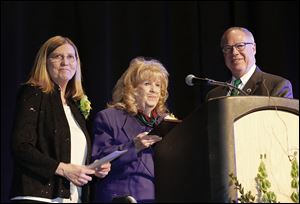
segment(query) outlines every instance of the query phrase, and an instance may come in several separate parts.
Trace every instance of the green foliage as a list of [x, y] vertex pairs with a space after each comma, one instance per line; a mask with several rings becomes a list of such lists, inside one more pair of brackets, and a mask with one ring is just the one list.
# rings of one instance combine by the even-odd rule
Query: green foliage
[[[245, 195], [244, 191], [244, 187], [242, 187], [242, 186], [239, 182], [236, 176], [235, 177], [233, 173], [229, 174], [230, 179], [229, 186], [230, 186], [234, 185], [234, 189], [237, 189], [241, 195], [238, 199], [238, 202], [245, 203], [253, 203], [255, 199], [255, 196], [252, 195], [251, 191], [248, 191]], [[237, 200], [232, 200], [233, 203], [237, 202], [235, 201]]]
[[294, 157], [291, 159], [290, 159], [292, 166], [291, 171], [291, 175], [292, 179], [291, 182], [291, 186], [294, 190], [290, 197], [295, 203], [299, 203], [299, 167], [296, 158], [297, 154], [298, 153], [294, 152]]
[[[256, 184], [257, 182], [258, 196], [257, 200], [258, 202], [267, 203], [277, 203], [277, 197], [275, 193], [271, 191], [270, 192], [271, 184], [269, 180], [268, 181], [268, 176], [266, 168], [264, 161], [266, 158], [266, 154], [262, 155], [261, 153], [260, 158], [261, 162], [258, 168], [258, 172], [256, 177], [255, 178]], [[291, 195], [290, 197], [294, 203], [299, 203], [299, 166], [297, 162], [296, 155], [297, 157], [297, 152], [294, 152], [294, 156], [289, 157], [289, 159], [291, 163], [291, 174], [290, 174], [292, 178], [291, 183], [291, 188], [295, 190], [294, 191]], [[234, 189], [239, 190], [237, 191], [241, 194], [237, 201], [243, 203], [253, 203], [255, 200], [255, 196], [252, 195], [250, 190], [246, 193], [244, 193], [244, 188], [237, 178], [232, 172], [229, 176], [230, 177], [229, 186], [230, 186], [234, 185]], [[236, 200], [232, 199], [231, 198], [231, 202], [236, 203]]]
[[255, 180], [257, 184], [257, 187], [259, 194], [258, 200], [261, 202], [266, 203], [277, 203], [277, 197], [274, 192], [270, 191], [271, 185], [270, 181], [268, 180], [268, 176], [266, 168], [264, 161], [265, 158], [266, 160], [266, 154], [262, 155], [260, 155], [260, 159], [261, 161], [259, 166], [258, 169], [257, 178], [256, 176]]

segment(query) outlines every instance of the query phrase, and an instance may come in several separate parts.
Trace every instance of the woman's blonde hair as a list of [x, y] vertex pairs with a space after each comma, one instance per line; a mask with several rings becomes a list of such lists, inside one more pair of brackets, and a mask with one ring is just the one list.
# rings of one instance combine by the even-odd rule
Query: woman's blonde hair
[[161, 94], [157, 105], [155, 109], [159, 115], [161, 115], [169, 111], [166, 106], [166, 101], [168, 97], [168, 78], [169, 74], [163, 65], [157, 60], [153, 59], [147, 60], [143, 57], [137, 57], [132, 60], [128, 68], [117, 82], [113, 90], [112, 98], [112, 102], [107, 104], [108, 107], [113, 107], [127, 111], [130, 115], [136, 115], [138, 112], [137, 107], [137, 103], [135, 95], [137, 94], [137, 88], [138, 84], [145, 80], [153, 80], [160, 79], [161, 85]]
[[29, 79], [25, 84], [30, 84], [34, 86], [38, 86], [44, 93], [49, 93], [53, 92], [54, 88], [54, 82], [52, 81], [47, 69], [47, 59], [50, 54], [57, 48], [65, 44], [69, 44], [73, 47], [75, 51], [75, 55], [77, 62], [77, 67], [74, 75], [67, 85], [65, 94], [66, 98], [72, 97], [74, 100], [78, 100], [82, 98], [84, 94], [84, 91], [82, 87], [81, 76], [81, 71], [80, 60], [77, 47], [75, 45], [69, 38], [60, 36], [54, 36], [49, 39], [42, 45], [37, 54], [34, 63], [33, 67], [31, 71]]

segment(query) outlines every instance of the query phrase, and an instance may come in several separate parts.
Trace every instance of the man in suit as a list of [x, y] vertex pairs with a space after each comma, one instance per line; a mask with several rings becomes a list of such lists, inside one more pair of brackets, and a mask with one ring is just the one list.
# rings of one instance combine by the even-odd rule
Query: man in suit
[[[221, 46], [226, 66], [228, 67], [232, 74], [231, 84], [243, 90], [249, 95], [272, 96], [291, 98], [293, 98], [292, 86], [289, 80], [283, 78], [279, 76], [274, 75], [261, 71], [256, 65], [256, 61], [255, 57], [256, 51], [256, 46], [253, 35], [250, 31], [245, 28], [239, 27], [231, 27], [225, 31], [221, 39]], [[232, 89], [225, 87], [217, 87], [208, 92], [206, 99], [208, 100], [217, 97], [222, 96], [239, 95], [243, 94]]]

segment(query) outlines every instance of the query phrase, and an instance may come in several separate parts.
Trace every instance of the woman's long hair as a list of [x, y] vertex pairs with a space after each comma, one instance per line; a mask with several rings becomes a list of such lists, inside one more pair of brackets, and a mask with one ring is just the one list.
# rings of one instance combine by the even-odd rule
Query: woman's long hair
[[82, 87], [81, 74], [81, 69], [80, 60], [77, 47], [75, 45], [69, 38], [60, 36], [54, 36], [46, 41], [41, 47], [37, 53], [33, 67], [31, 71], [29, 79], [26, 83], [34, 86], [38, 86], [44, 93], [49, 93], [53, 92], [54, 88], [54, 82], [52, 81], [47, 69], [47, 60], [49, 55], [57, 48], [65, 44], [69, 44], [73, 47], [75, 51], [75, 55], [77, 63], [77, 67], [74, 75], [67, 85], [65, 94], [66, 98], [72, 97], [75, 100], [79, 100], [84, 96], [84, 91]]
[[126, 111], [132, 115], [136, 115], [138, 113], [136, 97], [138, 84], [145, 80], [153, 80], [160, 79], [161, 83], [161, 94], [157, 105], [155, 109], [159, 115], [161, 115], [169, 111], [166, 106], [166, 101], [168, 97], [168, 78], [169, 74], [163, 65], [157, 60], [152, 59], [148, 60], [142, 57], [137, 57], [132, 60], [128, 68], [117, 82], [113, 90], [112, 98], [112, 102], [108, 103], [107, 106], [116, 108], [121, 109]]

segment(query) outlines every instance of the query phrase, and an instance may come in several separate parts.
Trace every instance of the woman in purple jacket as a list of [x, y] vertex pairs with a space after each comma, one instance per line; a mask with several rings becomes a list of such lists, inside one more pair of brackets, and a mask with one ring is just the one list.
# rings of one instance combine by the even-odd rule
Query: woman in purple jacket
[[98, 159], [116, 150], [121, 150], [128, 149], [126, 153], [113, 161], [111, 171], [108, 176], [95, 184], [94, 202], [110, 202], [119, 197], [126, 196], [132, 196], [138, 202], [155, 202], [153, 151], [151, 146], [162, 139], [155, 135], [147, 135], [147, 133], [161, 121], [166, 115], [168, 111], [166, 106], [166, 102], [168, 95], [168, 72], [160, 62], [156, 60], [147, 60], [142, 57], [138, 57], [132, 60], [128, 68], [118, 81], [113, 90], [112, 102], [108, 103], [108, 108], [99, 112], [96, 117], [94, 123], [94, 139], [92, 149], [92, 160]]

